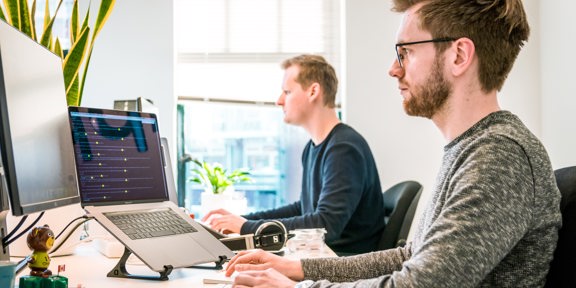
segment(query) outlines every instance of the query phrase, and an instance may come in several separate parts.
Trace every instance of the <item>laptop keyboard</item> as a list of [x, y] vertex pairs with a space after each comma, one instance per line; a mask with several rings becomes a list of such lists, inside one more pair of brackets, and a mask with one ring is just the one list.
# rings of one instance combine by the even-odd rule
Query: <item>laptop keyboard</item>
[[103, 213], [107, 218], [126, 234], [129, 238], [134, 240], [188, 233], [196, 232], [197, 230], [190, 224], [183, 219], [175, 212], [169, 209], [163, 210], [156, 210], [144, 211], [134, 211], [122, 213], [115, 212], [113, 213]]

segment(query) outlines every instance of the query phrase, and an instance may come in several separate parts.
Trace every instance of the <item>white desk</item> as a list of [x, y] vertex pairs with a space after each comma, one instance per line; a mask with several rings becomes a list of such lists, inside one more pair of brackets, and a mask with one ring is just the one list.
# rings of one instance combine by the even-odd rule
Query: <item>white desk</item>
[[[222, 274], [222, 271], [188, 268], [174, 269], [169, 276], [169, 280], [161, 281], [106, 277], [107, 273], [118, 263], [119, 258], [108, 258], [99, 253], [93, 246], [92, 243], [86, 243], [77, 247], [74, 255], [54, 257], [51, 258], [50, 270], [57, 275], [58, 265], [66, 264], [65, 271], [60, 274], [67, 277], [69, 287], [95, 288], [107, 287], [136, 287], [140, 288], [153, 287], [225, 287], [225, 285], [219, 284], [203, 284], [202, 281], [206, 276]], [[133, 255], [128, 259], [126, 267], [129, 273], [137, 275], [143, 275], [158, 276], [159, 274], [151, 270], [137, 259], [133, 261]], [[322, 253], [306, 254], [307, 255], [287, 254], [286, 257], [296, 258], [309, 257], [334, 257], [335, 253], [326, 246]], [[26, 266], [17, 277], [16, 283], [17, 288], [20, 276], [29, 274], [29, 270]], [[13, 258], [12, 261], [18, 261], [22, 258]]]

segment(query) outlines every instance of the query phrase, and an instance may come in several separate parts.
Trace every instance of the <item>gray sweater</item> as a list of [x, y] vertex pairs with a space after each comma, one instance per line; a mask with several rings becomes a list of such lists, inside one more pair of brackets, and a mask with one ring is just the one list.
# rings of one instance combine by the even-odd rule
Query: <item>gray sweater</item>
[[311, 287], [542, 287], [544, 283], [557, 240], [558, 230], [561, 225], [561, 217], [559, 209], [560, 194], [556, 186], [552, 168], [544, 147], [516, 116], [506, 111], [499, 111], [487, 116], [446, 146], [442, 164], [433, 193], [426, 205], [412, 242], [405, 247], [344, 258], [302, 259], [305, 279], [320, 280]]

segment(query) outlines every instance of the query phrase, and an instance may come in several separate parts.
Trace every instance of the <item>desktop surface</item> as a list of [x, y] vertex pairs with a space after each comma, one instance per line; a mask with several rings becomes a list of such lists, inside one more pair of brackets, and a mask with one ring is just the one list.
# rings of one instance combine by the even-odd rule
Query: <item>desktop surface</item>
[[[84, 288], [99, 287], [136, 287], [140, 288], [157, 287], [227, 287], [223, 284], [203, 284], [204, 278], [222, 278], [224, 272], [220, 270], [189, 268], [184, 268], [174, 269], [169, 276], [169, 280], [163, 281], [120, 278], [106, 277], [107, 273], [118, 263], [119, 258], [108, 258], [98, 252], [94, 244], [90, 242], [79, 245], [76, 249], [74, 255], [66, 256], [51, 257], [50, 269], [54, 275], [58, 275], [58, 265], [65, 265], [65, 271], [59, 274], [68, 278], [68, 287], [80, 287]], [[126, 266], [129, 273], [140, 275], [158, 276], [158, 273], [151, 270], [145, 265], [137, 259], [130, 257]], [[315, 253], [307, 255], [301, 254], [293, 254], [287, 253], [286, 257], [293, 257], [297, 258], [310, 257], [334, 257], [335, 253], [326, 246], [323, 253]], [[20, 276], [28, 275], [29, 269], [25, 268], [18, 274], [15, 282], [17, 288]], [[12, 261], [18, 261], [23, 258], [12, 257]], [[210, 268], [214, 264], [205, 264]]]

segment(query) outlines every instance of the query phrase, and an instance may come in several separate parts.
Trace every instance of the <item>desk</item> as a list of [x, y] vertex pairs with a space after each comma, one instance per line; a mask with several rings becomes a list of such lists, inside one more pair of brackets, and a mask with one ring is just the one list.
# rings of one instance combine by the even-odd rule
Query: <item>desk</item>
[[[222, 271], [214, 270], [187, 268], [174, 269], [169, 276], [169, 280], [165, 281], [160, 281], [133, 279], [106, 277], [107, 273], [117, 264], [119, 258], [108, 258], [103, 255], [90, 243], [84, 243], [76, 248], [74, 255], [67, 256], [51, 257], [50, 268], [55, 275], [59, 265], [65, 264], [65, 272], [60, 273], [69, 279], [69, 287], [96, 288], [107, 287], [136, 287], [140, 288], [155, 287], [223, 287], [226, 285], [216, 284], [203, 284], [202, 281], [205, 276], [222, 274]], [[156, 276], [159, 274], [151, 270], [137, 259], [133, 261], [132, 255], [127, 262], [127, 269], [131, 274]], [[333, 257], [337, 255], [326, 246], [322, 253], [304, 254], [293, 254], [287, 253], [285, 257], [295, 258], [312, 257]], [[18, 288], [18, 279], [22, 276], [27, 274], [29, 269], [25, 268], [17, 275], [16, 284]], [[12, 258], [12, 261], [18, 261], [22, 258]]]

